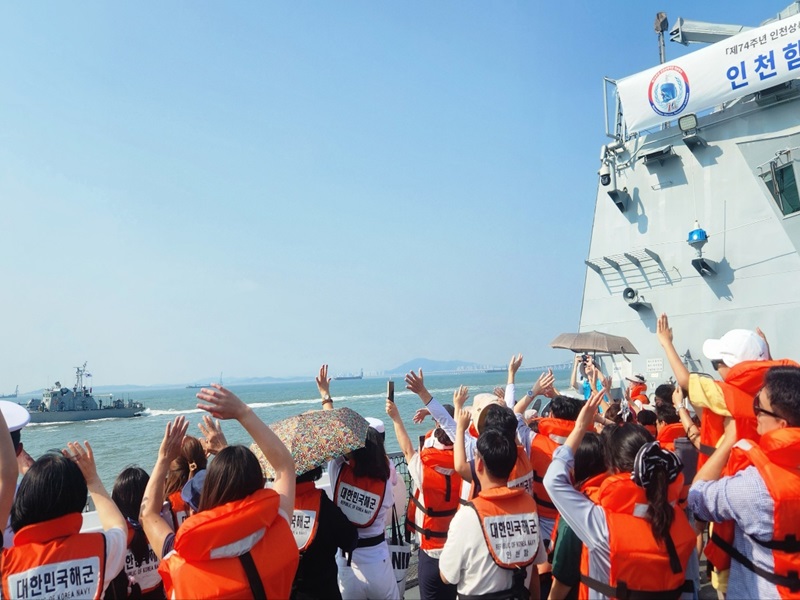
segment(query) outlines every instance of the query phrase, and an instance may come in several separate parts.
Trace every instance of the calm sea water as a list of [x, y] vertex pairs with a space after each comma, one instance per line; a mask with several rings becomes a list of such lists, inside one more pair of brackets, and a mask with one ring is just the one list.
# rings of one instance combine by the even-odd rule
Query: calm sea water
[[[124, 395], [144, 403], [147, 408], [143, 416], [129, 419], [109, 419], [65, 424], [31, 424], [23, 430], [22, 440], [26, 449], [34, 458], [51, 449], [63, 449], [69, 441], [89, 441], [94, 449], [100, 476], [110, 493], [116, 475], [126, 466], [137, 465], [151, 472], [166, 425], [174, 416], [185, 415], [190, 422], [189, 434], [198, 436], [203, 411], [196, 408], [195, 389], [149, 389]], [[299, 413], [320, 408], [320, 401], [314, 380], [303, 382], [281, 383], [230, 387], [242, 400], [252, 407], [261, 419], [268, 423]], [[386, 445], [389, 452], [399, 450], [391, 422], [385, 412], [386, 379], [369, 378], [360, 380], [331, 381], [331, 392], [336, 407], [347, 406], [366, 416], [381, 418], [387, 426]], [[495, 386], [505, 386], [505, 373], [472, 373], [455, 375], [426, 375], [425, 382], [429, 390], [440, 402], [452, 402], [452, 393], [460, 385], [468, 385], [471, 395], [492, 391]], [[395, 399], [412, 441], [430, 429], [430, 418], [421, 426], [410, 422], [414, 413], [422, 404], [418, 397], [405, 389], [401, 378], [395, 378]], [[251, 444], [251, 439], [237, 421], [223, 421], [222, 426], [229, 443]], [[529, 389], [539, 373], [524, 371], [517, 375], [518, 395]], [[568, 385], [569, 373], [559, 372], [556, 386], [564, 390]]]

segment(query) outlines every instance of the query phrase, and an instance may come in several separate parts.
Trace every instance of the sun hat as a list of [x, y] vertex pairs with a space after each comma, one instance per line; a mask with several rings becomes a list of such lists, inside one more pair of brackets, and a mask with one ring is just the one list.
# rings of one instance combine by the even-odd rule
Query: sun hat
[[181, 497], [194, 511], [198, 511], [199, 504], [204, 481], [207, 471], [205, 468], [197, 471], [193, 477], [186, 482], [181, 491]]
[[632, 377], [626, 377], [626, 380], [631, 382], [634, 383], [642, 384], [646, 384], [646, 378], [643, 376], [645, 375], [637, 374]]
[[768, 352], [766, 344], [762, 338], [754, 331], [742, 329], [735, 329], [729, 331], [719, 339], [707, 339], [702, 346], [703, 353], [710, 361], [721, 360], [727, 367], [733, 367], [741, 362], [750, 361], [760, 361], [768, 359]]

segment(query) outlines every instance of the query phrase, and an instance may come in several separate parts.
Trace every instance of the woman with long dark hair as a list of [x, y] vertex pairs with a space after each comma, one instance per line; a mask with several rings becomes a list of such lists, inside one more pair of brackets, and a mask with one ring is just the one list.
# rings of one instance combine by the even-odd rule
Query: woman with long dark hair
[[[352, 553], [337, 557], [339, 572], [339, 587], [343, 598], [350, 600], [368, 599], [375, 600], [399, 600], [399, 593], [385, 537], [386, 518], [394, 504], [394, 494], [390, 480], [391, 468], [389, 460], [385, 452], [383, 438], [372, 426], [368, 430], [365, 446], [330, 462], [328, 467], [334, 502], [358, 529], [359, 540], [358, 545]], [[316, 380], [324, 409], [333, 410], [333, 403], [329, 390], [330, 380], [327, 376], [327, 365], [323, 365]]]
[[139, 520], [139, 511], [149, 478], [148, 473], [139, 467], [133, 466], [124, 469], [116, 478], [111, 496], [127, 523], [129, 540], [124, 572], [126, 576], [123, 582], [125, 589], [123, 593], [130, 597], [141, 598], [147, 600], [161, 600], [166, 598], [161, 577], [158, 571], [158, 561], [149, 544]]
[[560, 514], [588, 549], [581, 564], [581, 580], [589, 589], [584, 591], [584, 598], [614, 598], [636, 593], [660, 592], [663, 598], [678, 597], [685, 591], [692, 592], [691, 581], [686, 581], [686, 568], [695, 544], [695, 534], [683, 511], [674, 509], [683, 484], [681, 463], [673, 453], [662, 449], [647, 430], [636, 424], [612, 425], [604, 434], [606, 463], [610, 472], [597, 491], [594, 501], [575, 489], [571, 475], [575, 455], [587, 430], [592, 423], [603, 393], [597, 393], [585, 404], [565, 444], [554, 452], [553, 461], [545, 476], [545, 486]]
[[[13, 547], [3, 550], [1, 567], [4, 598], [27, 598], [48, 595], [61, 597], [100, 598], [108, 585], [123, 568], [127, 547], [125, 519], [109, 496], [98, 476], [91, 445], [70, 442], [62, 453], [48, 453], [35, 461], [21, 481], [11, 511], [11, 525], [15, 534]], [[91, 496], [104, 531], [95, 533], [81, 533], [82, 513], [87, 501], [87, 491]], [[0, 520], [7, 517], [2, 511], [5, 500], [6, 489], [4, 484], [0, 506]], [[9, 434], [0, 427], [0, 438]], [[5, 456], [6, 449], [0, 445], [0, 452]]]
[[219, 452], [207, 469], [197, 513], [188, 517], [176, 534], [159, 515], [165, 477], [170, 464], [178, 456], [188, 425], [184, 417], [177, 417], [174, 422], [168, 423], [155, 465], [142, 502], [141, 521], [153, 550], [161, 560], [159, 568], [168, 597], [187, 598], [288, 598], [298, 562], [298, 550], [288, 522], [293, 511], [295, 492], [295, 466], [291, 454], [276, 435], [255, 414], [251, 409], [229, 390], [215, 384], [212, 388], [204, 388], [196, 396], [202, 401], [197, 406], [219, 419], [236, 419], [252, 437], [276, 472], [273, 489], [264, 489], [265, 480], [257, 457], [245, 446], [229, 446]]

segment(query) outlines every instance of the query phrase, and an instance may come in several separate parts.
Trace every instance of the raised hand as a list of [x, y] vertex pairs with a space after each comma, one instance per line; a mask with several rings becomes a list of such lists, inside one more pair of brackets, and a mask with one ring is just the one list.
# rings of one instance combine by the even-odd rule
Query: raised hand
[[669, 324], [667, 314], [663, 313], [658, 318], [656, 332], [659, 343], [664, 347], [673, 344], [673, 331]]
[[158, 460], [170, 463], [180, 455], [182, 444], [188, 428], [188, 422], [184, 416], [177, 416], [173, 422], [168, 422], [165, 429], [165, 433], [159, 449]]
[[198, 426], [202, 434], [201, 442], [207, 456], [216, 454], [228, 445], [226, 438], [220, 426], [219, 420], [214, 420], [208, 415], [203, 415], [203, 422], [198, 424]]
[[585, 431], [592, 427], [594, 421], [595, 415], [604, 395], [603, 391], [595, 392], [590, 396], [589, 400], [585, 402], [579, 414], [574, 427], [576, 429], [580, 428], [582, 432]]
[[456, 423], [457, 430], [461, 430], [466, 431], [470, 424], [471, 418], [471, 411], [462, 409], [461, 407], [456, 407], [454, 413], [454, 419]]
[[515, 377], [517, 372], [521, 366], [523, 361], [523, 356], [521, 353], [515, 356], [513, 354], [508, 365], [508, 376], [507, 383], [511, 384], [514, 383]]
[[505, 396], [505, 389], [501, 387], [495, 387], [493, 390], [493, 394], [499, 398], [500, 400], [504, 400]]
[[328, 376], [328, 364], [323, 364], [320, 368], [318, 376], [315, 379], [321, 398], [325, 399], [327, 395], [330, 396], [329, 388], [331, 380]]
[[406, 389], [410, 390], [422, 399], [426, 405], [432, 398], [432, 396], [428, 391], [424, 384], [424, 378], [422, 369], [419, 369], [418, 374], [411, 370], [405, 377]]
[[683, 404], [684, 398], [683, 391], [681, 387], [675, 384], [674, 390], [672, 396], [672, 403], [676, 410], [684, 406]]
[[468, 387], [461, 385], [458, 389], [454, 391], [453, 398], [453, 403], [455, 408], [458, 409], [463, 408], [464, 405], [469, 396], [468, 393]]
[[93, 483], [99, 482], [96, 466], [92, 449], [88, 441], [84, 441], [85, 448], [78, 442], [68, 442], [67, 449], [62, 450], [62, 455], [75, 461], [80, 470], [83, 475], [88, 487], [91, 487]]
[[397, 422], [401, 420], [400, 417], [399, 411], [395, 403], [387, 399], [386, 402], [385, 410], [387, 414], [393, 422]]
[[612, 379], [611, 375], [609, 375], [602, 378], [602, 387], [604, 391], [604, 392], [608, 393], [610, 391], [612, 383]]
[[418, 409], [415, 413], [412, 418], [412, 422], [416, 424], [421, 424], [428, 415], [430, 415], [430, 411], [425, 407], [423, 407]]
[[553, 386], [555, 379], [551, 369], [548, 369], [548, 372], [542, 373], [534, 385], [532, 389], [534, 397], [539, 395], [546, 389]]
[[199, 399], [207, 403], [205, 404], [198, 403], [197, 408], [209, 412], [213, 417], [225, 420], [230, 419], [234, 419], [238, 420], [244, 417], [249, 408], [245, 403], [229, 390], [218, 384], [212, 384], [213, 388], [204, 388], [195, 396]]

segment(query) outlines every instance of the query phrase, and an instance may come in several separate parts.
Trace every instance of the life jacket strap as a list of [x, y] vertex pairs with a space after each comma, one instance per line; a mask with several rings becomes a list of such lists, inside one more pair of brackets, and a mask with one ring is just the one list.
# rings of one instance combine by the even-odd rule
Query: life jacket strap
[[266, 592], [250, 552], [248, 551], [238, 557], [244, 569], [254, 600], [267, 600]]
[[634, 590], [630, 589], [624, 581], [618, 582], [616, 587], [600, 581], [581, 573], [580, 578], [581, 583], [594, 590], [610, 598], [615, 598], [619, 600], [674, 600], [679, 597], [682, 593], [694, 591], [694, 584], [692, 580], [687, 580], [680, 586], [674, 589], [654, 591]]
[[699, 452], [707, 456], [711, 456], [715, 451], [716, 449], [715, 447], [700, 443]]
[[[780, 575], [764, 569], [756, 565], [731, 544], [716, 533], [712, 532], [711, 541], [735, 560], [760, 577], [777, 586], [787, 587], [792, 593], [800, 591], [800, 574], [796, 571], [789, 571], [787, 575]], [[762, 544], [757, 540], [751, 538], [755, 542]]]
[[780, 551], [788, 553], [796, 553], [800, 552], [800, 542], [794, 534], [791, 534], [786, 536], [783, 540], [776, 540], [762, 541], [752, 538], [754, 542], [768, 549]]
[[534, 492], [533, 497], [537, 505], [547, 509], [557, 510], [556, 506], [551, 502], [549, 502], [543, 499]]
[[671, 568], [673, 574], [680, 574], [683, 570], [676, 548], [669, 532], [668, 532], [664, 540], [668, 554]]
[[448, 535], [448, 531], [437, 531], [421, 527], [411, 521], [407, 521], [406, 526], [411, 529], [422, 534], [424, 537], [431, 538], [437, 538], [446, 539]]
[[457, 507], [451, 509], [439, 511], [427, 508], [422, 504], [416, 496], [411, 496], [411, 500], [420, 511], [424, 514], [431, 517], [447, 517], [455, 515], [458, 509]]
[[525, 567], [514, 568], [512, 587], [504, 590], [482, 594], [467, 595], [463, 594], [458, 595], [459, 600], [528, 600], [530, 593], [525, 584], [527, 576], [527, 571]]

